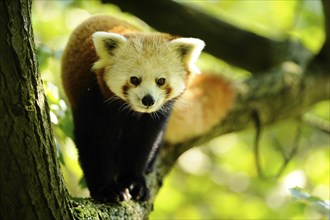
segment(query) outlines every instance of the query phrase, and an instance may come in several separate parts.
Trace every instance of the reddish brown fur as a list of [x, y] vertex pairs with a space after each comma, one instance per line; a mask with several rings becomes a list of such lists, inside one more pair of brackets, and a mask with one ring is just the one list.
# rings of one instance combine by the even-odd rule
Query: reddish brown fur
[[166, 130], [165, 139], [166, 141], [174, 143], [181, 142], [203, 134], [211, 129], [220, 121], [224, 118], [231, 108], [235, 99], [235, 93], [234, 89], [230, 83], [221, 77], [214, 74], [205, 74], [195, 75], [190, 81], [187, 89], [181, 97], [184, 106], [176, 106], [173, 111]]
[[169, 97], [172, 91], [172, 88], [171, 87], [167, 85], [166, 88], [165, 87], [167, 97]]
[[103, 78], [103, 71], [99, 71], [96, 74], [91, 71], [92, 66], [98, 58], [96, 54], [91, 35], [97, 31], [105, 31], [118, 33], [120, 34], [138, 31], [138, 29], [130, 24], [106, 15], [97, 15], [99, 16], [94, 16], [84, 22], [75, 29], [70, 38], [67, 45], [62, 58], [62, 77], [63, 85], [72, 108], [75, 109], [82, 93], [94, 83], [96, 83], [96, 75], [102, 92], [107, 98], [111, 92], [105, 84]]
[[123, 88], [123, 93], [126, 97], [128, 93], [128, 91], [129, 89], [133, 87], [128, 83], [124, 85]]

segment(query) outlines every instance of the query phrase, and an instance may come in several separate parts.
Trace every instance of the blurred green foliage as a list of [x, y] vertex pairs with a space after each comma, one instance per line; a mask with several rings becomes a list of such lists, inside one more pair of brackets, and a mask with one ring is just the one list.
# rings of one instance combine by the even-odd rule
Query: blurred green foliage
[[[255, 131], [251, 130], [225, 135], [215, 139], [204, 145], [191, 149], [179, 158], [177, 165], [166, 179], [156, 199], [154, 211], [151, 215], [151, 219], [327, 219], [329, 213], [330, 187], [329, 135], [306, 123], [301, 123], [301, 134], [298, 151], [279, 178], [274, 178], [283, 161], [283, 154], [288, 154], [292, 148], [299, 120], [291, 119], [264, 128], [260, 142], [261, 152], [261, 166], [268, 178], [262, 179], [257, 174], [253, 149], [253, 141], [255, 137]], [[60, 58], [71, 31], [91, 14], [102, 13], [111, 14], [142, 26], [142, 22], [130, 15], [122, 13], [115, 5], [101, 5], [98, 1], [33, 1], [33, 24], [39, 63], [51, 111], [50, 112], [60, 159], [68, 189], [73, 196], [88, 197], [88, 190], [79, 185], [82, 175], [77, 158], [77, 153], [72, 138], [72, 117], [60, 82]], [[180, 1], [184, 4], [202, 8], [211, 14], [241, 27], [272, 38], [292, 37], [301, 40], [311, 51], [318, 52], [324, 40], [323, 20], [319, 1]], [[250, 75], [206, 54], [198, 62], [202, 69], [218, 71], [237, 80]], [[329, 127], [329, 101], [323, 101], [310, 109], [309, 114], [324, 119]]]

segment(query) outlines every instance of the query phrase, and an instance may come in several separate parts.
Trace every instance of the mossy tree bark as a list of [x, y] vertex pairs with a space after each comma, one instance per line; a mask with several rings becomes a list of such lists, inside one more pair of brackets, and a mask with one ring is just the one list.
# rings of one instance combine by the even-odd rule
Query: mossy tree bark
[[0, 219], [71, 219], [72, 215], [69, 206], [69, 197], [64, 185], [58, 161], [57, 161], [49, 117], [49, 111], [36, 61], [31, 18], [31, 1], [11, 1], [1, 0], [0, 5], [0, 45], [1, 51], [0, 56], [0, 153]]
[[[154, 172], [148, 176], [148, 184], [151, 190], [151, 200], [145, 203], [125, 202], [118, 204], [100, 204], [88, 199], [71, 199], [66, 190], [56, 155], [48, 112], [49, 112], [36, 62], [31, 23], [31, 0], [24, 0], [12, 1], [1, 0], [0, 7], [0, 78], [0, 219], [106, 219], [127, 218], [136, 219], [147, 218], [152, 209], [154, 199], [165, 177], [175, 162], [178, 156], [191, 147], [204, 142], [222, 134], [244, 129], [253, 124], [255, 114], [259, 117], [261, 124], [269, 124], [285, 118], [299, 115], [319, 100], [329, 99], [329, 89], [330, 71], [328, 67], [329, 63], [329, 49], [326, 45], [319, 55], [313, 57], [300, 45], [294, 47], [286, 41], [277, 42], [252, 34], [231, 26], [225, 26], [230, 29], [230, 35], [241, 37], [251, 42], [247, 43], [245, 47], [239, 47], [235, 44], [236, 40], [227, 37], [227, 50], [219, 52], [210, 46], [210, 52], [240, 67], [261, 73], [241, 83], [238, 90], [235, 105], [227, 117], [208, 133], [174, 146], [167, 144], [161, 153]], [[146, 7], [142, 3], [153, 4], [154, 16], [161, 15], [167, 5], [165, 13], [177, 6], [188, 13], [176, 14], [190, 23], [195, 22], [197, 12], [192, 9], [185, 8], [173, 2], [142, 0], [138, 3], [122, 1], [115, 1], [123, 8], [139, 15], [139, 11]], [[200, 30], [196, 29], [193, 34], [185, 33], [183, 28], [177, 23], [175, 28], [163, 21], [140, 14], [148, 22], [157, 21], [161, 23], [152, 23], [155, 27], [159, 27], [163, 31], [172, 32], [172, 27], [183, 32], [176, 34], [197, 36], [194, 33], [205, 33], [203, 39], [209, 44], [220, 42], [219, 38], [226, 37], [219, 32], [215, 34], [217, 28], [207, 26], [208, 21], [214, 24], [222, 24], [222, 22], [204, 15], [205, 23], [199, 24]], [[251, 57], [247, 48], [251, 45], [265, 52]], [[329, 27], [329, 10], [324, 10], [326, 15], [326, 27]], [[240, 53], [232, 54], [231, 48], [239, 48]], [[324, 5], [328, 4], [327, 0], [323, 0]], [[329, 36], [324, 44], [328, 45]], [[282, 63], [289, 58], [290, 62]], [[292, 53], [288, 53], [290, 47]], [[263, 59], [262, 63], [258, 58]]]

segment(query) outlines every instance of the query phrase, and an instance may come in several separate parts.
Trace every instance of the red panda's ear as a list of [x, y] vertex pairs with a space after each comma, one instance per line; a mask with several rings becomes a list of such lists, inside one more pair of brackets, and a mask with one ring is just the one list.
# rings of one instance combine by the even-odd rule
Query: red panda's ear
[[92, 36], [95, 49], [100, 58], [107, 58], [113, 54], [114, 49], [118, 48], [121, 44], [125, 43], [127, 40], [124, 36], [119, 34], [106, 32], [95, 32]]
[[194, 65], [205, 45], [204, 41], [201, 40], [196, 38], [177, 38], [175, 39], [170, 41], [169, 44], [174, 47], [182, 58], [183, 62], [187, 65], [190, 70], [196, 73], [200, 72], [199, 71]]

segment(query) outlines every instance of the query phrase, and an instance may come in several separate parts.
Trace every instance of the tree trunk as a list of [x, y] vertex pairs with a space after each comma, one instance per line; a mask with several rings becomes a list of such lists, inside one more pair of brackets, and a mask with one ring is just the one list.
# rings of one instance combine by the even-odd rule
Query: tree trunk
[[[151, 173], [148, 177], [148, 185], [151, 190], [151, 198], [149, 202], [139, 203], [131, 201], [115, 204], [104, 204], [96, 203], [90, 199], [71, 199], [65, 187], [56, 154], [48, 112], [49, 112], [36, 62], [31, 21], [31, 0], [22, 0], [12, 1], [0, 0], [0, 7], [0, 77], [0, 211], [0, 219], [133, 219], [147, 218], [152, 210], [154, 198], [162, 184], [163, 179], [174, 164], [178, 156], [191, 147], [207, 141], [216, 136], [226, 133], [244, 129], [252, 125], [256, 115], [262, 124], [269, 124], [281, 119], [302, 114], [307, 108], [320, 100], [329, 99], [329, 92], [327, 88], [330, 76], [328, 65], [329, 49], [325, 49], [309, 63], [307, 63], [305, 49], [300, 47], [293, 48], [293, 53], [305, 52], [295, 60], [300, 66], [291, 62], [284, 63], [271, 71], [269, 69], [285, 57], [292, 57], [291, 54], [274, 53], [274, 51], [287, 51], [288, 44], [274, 41], [230, 27], [232, 35], [248, 37], [251, 42], [247, 43], [246, 47], [252, 46], [266, 52], [250, 57], [248, 49], [240, 48], [240, 54], [243, 58], [233, 56], [231, 50], [234, 44], [227, 50], [219, 55], [244, 68], [257, 71], [268, 70], [241, 83], [237, 93], [235, 105], [226, 118], [213, 129], [202, 136], [174, 145], [167, 144], [161, 153], [161, 157], [157, 161], [155, 172]], [[200, 27], [206, 38], [212, 38], [209, 34], [217, 28], [206, 26], [208, 18], [204, 16], [206, 22]], [[154, 5], [155, 16], [162, 13], [164, 8], [158, 11], [157, 4], [164, 5], [165, 1], [151, 1], [143, 0]], [[139, 4], [132, 8], [126, 4], [134, 4], [121, 1], [117, 3], [134, 10], [139, 10]], [[219, 36], [227, 37], [221, 34], [206, 42], [219, 42]], [[191, 12], [180, 15], [187, 20], [191, 19]], [[184, 30], [180, 25], [176, 23], [177, 29]], [[327, 14], [326, 24], [329, 24], [329, 14]], [[228, 33], [227, 40], [231, 40]], [[266, 61], [260, 62], [259, 58]], [[170, 1], [168, 5], [174, 5]], [[324, 12], [329, 13], [329, 9]]]
[[31, 19], [31, 1], [8, 1], [2, 0], [0, 4], [1, 21], [0, 26], [0, 84], [0, 168], [0, 219], [7, 219], [72, 219], [72, 214], [68, 208], [70, 203], [56, 156], [49, 115], [49, 111], [36, 61]]

